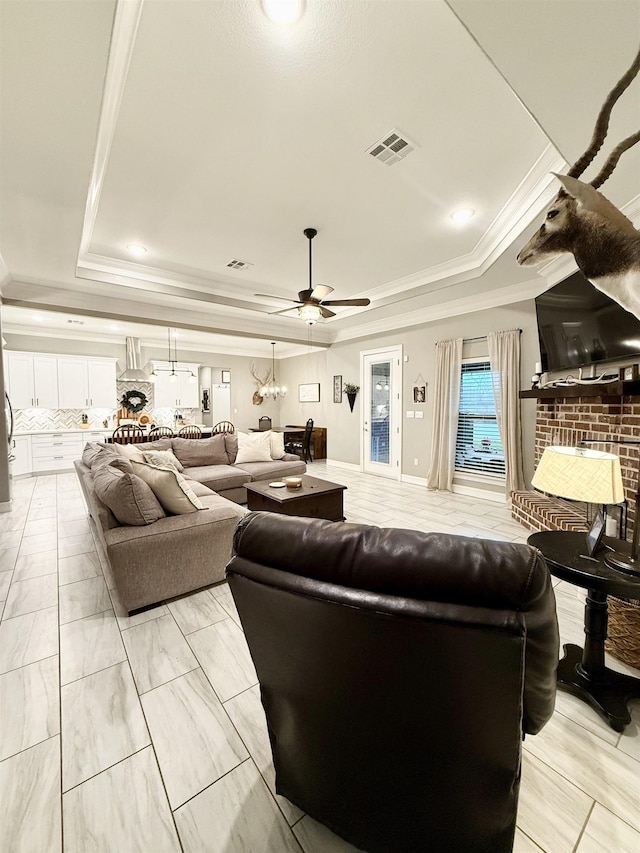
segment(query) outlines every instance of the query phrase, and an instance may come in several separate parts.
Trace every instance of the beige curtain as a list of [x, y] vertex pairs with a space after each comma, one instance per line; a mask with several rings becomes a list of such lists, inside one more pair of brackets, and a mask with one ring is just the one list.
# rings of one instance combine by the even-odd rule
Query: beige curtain
[[522, 453], [522, 436], [519, 391], [520, 391], [520, 329], [514, 329], [500, 332], [490, 332], [487, 336], [497, 421], [505, 454], [506, 480], [506, 494], [508, 498], [514, 490], [524, 489]]
[[430, 467], [427, 479], [427, 488], [451, 491], [455, 465], [455, 454], [458, 419], [463, 338], [452, 339], [436, 343], [436, 367], [431, 454]]

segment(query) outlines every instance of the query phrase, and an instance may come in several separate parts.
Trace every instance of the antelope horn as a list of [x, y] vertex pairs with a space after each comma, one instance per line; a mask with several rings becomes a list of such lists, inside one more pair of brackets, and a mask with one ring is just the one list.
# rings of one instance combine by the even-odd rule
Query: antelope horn
[[609, 178], [615, 168], [620, 157], [624, 152], [640, 141], [640, 130], [625, 139], [613, 150], [597, 176], [590, 182], [593, 187], [597, 189]]
[[632, 65], [610, 92], [601, 109], [597, 119], [592, 139], [588, 148], [567, 173], [570, 177], [580, 177], [596, 156], [602, 145], [607, 134], [610, 116], [613, 106], [635, 77], [640, 69], [640, 50]]

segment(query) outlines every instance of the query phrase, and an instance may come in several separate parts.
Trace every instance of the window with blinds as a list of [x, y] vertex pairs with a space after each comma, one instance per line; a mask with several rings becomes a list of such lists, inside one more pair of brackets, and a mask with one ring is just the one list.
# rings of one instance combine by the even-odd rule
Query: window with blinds
[[462, 364], [455, 466], [456, 471], [504, 478], [505, 474], [504, 452], [497, 423], [489, 360], [475, 361]]

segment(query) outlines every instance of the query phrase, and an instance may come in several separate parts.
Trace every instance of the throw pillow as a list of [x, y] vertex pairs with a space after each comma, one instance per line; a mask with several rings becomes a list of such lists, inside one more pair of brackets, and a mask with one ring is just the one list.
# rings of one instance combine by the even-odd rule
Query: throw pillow
[[205, 508], [199, 498], [195, 495], [184, 477], [174, 469], [169, 467], [163, 468], [147, 463], [141, 463], [132, 461], [134, 472], [150, 487], [165, 511], [175, 515], [193, 512]]
[[225, 433], [224, 436], [225, 448], [229, 465], [233, 465], [235, 463], [238, 449], [238, 435], [235, 433]]
[[236, 464], [253, 462], [272, 461], [270, 446], [270, 431], [265, 431], [248, 434], [241, 432], [237, 432], [238, 440], [238, 450], [236, 458]]
[[174, 438], [172, 444], [174, 453], [185, 468], [210, 465], [229, 465], [225, 447], [224, 435], [220, 434], [206, 439], [194, 439]]
[[91, 468], [93, 459], [96, 458], [101, 451], [106, 446], [104, 443], [94, 442], [86, 442], [82, 455], [82, 463], [89, 468]]
[[93, 482], [96, 495], [100, 501], [106, 505], [121, 524], [138, 526], [150, 524], [165, 516], [165, 512], [149, 486], [135, 475], [120, 471], [110, 465], [100, 465], [93, 475]]
[[284, 438], [284, 434], [280, 432], [270, 432], [270, 448], [271, 458], [275, 460], [280, 460], [285, 456]]
[[110, 445], [115, 448], [118, 453], [128, 459], [140, 462], [144, 462], [144, 458], [141, 451], [134, 445], [130, 444], [116, 444]]
[[144, 450], [142, 454], [146, 462], [162, 467], [171, 467], [181, 473], [184, 469], [180, 461], [174, 454], [172, 450]]

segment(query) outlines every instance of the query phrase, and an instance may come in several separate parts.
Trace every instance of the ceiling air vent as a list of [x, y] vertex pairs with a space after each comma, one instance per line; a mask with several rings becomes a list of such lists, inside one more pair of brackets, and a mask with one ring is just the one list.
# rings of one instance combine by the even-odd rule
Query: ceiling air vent
[[409, 140], [397, 130], [393, 129], [387, 135], [377, 142], [365, 152], [389, 166], [403, 159], [417, 147], [414, 143]]
[[236, 259], [232, 259], [227, 265], [229, 268], [237, 270], [242, 270], [247, 268], [254, 265], [253, 264]]

